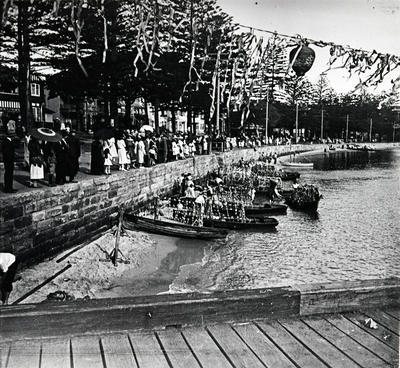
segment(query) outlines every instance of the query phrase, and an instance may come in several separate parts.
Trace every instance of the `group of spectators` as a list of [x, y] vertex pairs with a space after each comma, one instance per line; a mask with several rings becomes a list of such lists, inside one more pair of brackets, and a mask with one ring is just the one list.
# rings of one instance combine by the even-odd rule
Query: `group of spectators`
[[[47, 180], [49, 186], [61, 185], [67, 182], [76, 182], [75, 178], [79, 170], [79, 158], [81, 154], [81, 143], [75, 132], [71, 130], [70, 126], [66, 126], [63, 130], [57, 132], [59, 139], [53, 142], [48, 141], [45, 136], [31, 135], [27, 133], [23, 134], [24, 160], [25, 165], [29, 170], [30, 176], [29, 187], [38, 187], [38, 181]], [[10, 121], [7, 125], [4, 139], [2, 141], [2, 153], [4, 165], [4, 186], [3, 191], [7, 193], [13, 193], [17, 191], [13, 186], [14, 177], [15, 151], [21, 144], [21, 138], [17, 136], [16, 132], [15, 121]]]
[[163, 134], [157, 135], [150, 131], [141, 132], [134, 130], [117, 131], [112, 137], [99, 137], [94, 132], [94, 138], [91, 149], [91, 173], [97, 175], [103, 174], [110, 175], [112, 165], [117, 165], [120, 171], [125, 171], [132, 168], [149, 167], [162, 163], [184, 159], [196, 155], [208, 154], [210, 151], [210, 140], [207, 135], [194, 137], [184, 134], [175, 135], [169, 134]]
[[[236, 137], [231, 137], [219, 134], [212, 139], [207, 135], [195, 136], [183, 133], [168, 133], [156, 134], [150, 130], [122, 130], [100, 129], [103, 133], [94, 132], [93, 140], [91, 148], [91, 163], [90, 170], [92, 174], [99, 175], [105, 174], [110, 176], [112, 167], [118, 167], [121, 172], [134, 168], [147, 167], [166, 162], [180, 160], [197, 155], [208, 154], [212, 151], [224, 151], [236, 148], [257, 148], [265, 144], [264, 139], [257, 135], [247, 135], [243, 133]], [[30, 172], [30, 187], [38, 187], [38, 181], [46, 180], [49, 186], [61, 185], [68, 182], [76, 182], [75, 178], [79, 170], [79, 160], [81, 153], [81, 143], [75, 132], [67, 124], [54, 127], [61, 139], [55, 142], [50, 142], [28, 134], [24, 134], [24, 161]], [[4, 192], [15, 192], [13, 185], [13, 175], [16, 143], [18, 140], [11, 128], [2, 145], [3, 159], [5, 165], [4, 186]], [[288, 144], [289, 140], [284, 137], [269, 137], [268, 144]]]
[[61, 135], [61, 140], [54, 142], [45, 141], [28, 134], [24, 136], [24, 161], [30, 170], [30, 187], [37, 187], [37, 182], [46, 178], [48, 182], [49, 186], [62, 185], [68, 182], [77, 182], [75, 178], [79, 170], [79, 158], [81, 154], [81, 144], [79, 139], [76, 135], [75, 131], [71, 130], [70, 126], [67, 126], [58, 133]]

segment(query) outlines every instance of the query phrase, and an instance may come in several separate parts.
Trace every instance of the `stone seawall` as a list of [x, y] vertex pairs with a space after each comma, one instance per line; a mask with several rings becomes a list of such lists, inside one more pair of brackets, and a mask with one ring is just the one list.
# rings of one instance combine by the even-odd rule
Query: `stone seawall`
[[[289, 153], [290, 146], [280, 146], [276, 147], [263, 147], [255, 151], [251, 149], [244, 149], [203, 156], [197, 156], [185, 160], [158, 165], [151, 168], [145, 168], [123, 172], [115, 172], [110, 176], [98, 176], [82, 180], [78, 183], [16, 194], [3, 198], [0, 205], [0, 251], [9, 250], [20, 256], [24, 262], [40, 259], [87, 240], [111, 227], [119, 207], [123, 204], [128, 208], [134, 208], [149, 201], [156, 195], [164, 195], [171, 191], [177, 177], [182, 173], [191, 172], [196, 177], [201, 177], [220, 166], [236, 162], [242, 158], [246, 160], [257, 159], [262, 152], [277, 151], [280, 155]], [[291, 149], [300, 152], [321, 149], [320, 145], [291, 146]]]

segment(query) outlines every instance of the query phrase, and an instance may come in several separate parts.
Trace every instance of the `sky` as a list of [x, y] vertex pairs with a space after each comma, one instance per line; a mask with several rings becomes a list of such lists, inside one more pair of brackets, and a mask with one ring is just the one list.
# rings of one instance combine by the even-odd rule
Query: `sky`
[[[252, 27], [264, 29], [294, 36], [299, 34], [303, 37], [331, 42], [372, 51], [374, 49], [382, 53], [388, 53], [400, 56], [400, 0], [216, 0], [222, 10], [232, 16], [235, 22]], [[358, 77], [348, 78], [348, 73], [343, 70], [328, 71], [327, 77], [332, 87], [339, 92], [351, 92], [359, 81]], [[312, 47], [316, 52], [316, 59], [313, 67], [306, 75], [313, 83], [320, 77], [320, 73], [327, 69], [328, 56], [329, 52], [328, 48]], [[397, 72], [390, 73], [378, 87], [370, 92], [378, 92], [391, 88], [391, 79], [396, 78], [400, 73], [400, 67]]]

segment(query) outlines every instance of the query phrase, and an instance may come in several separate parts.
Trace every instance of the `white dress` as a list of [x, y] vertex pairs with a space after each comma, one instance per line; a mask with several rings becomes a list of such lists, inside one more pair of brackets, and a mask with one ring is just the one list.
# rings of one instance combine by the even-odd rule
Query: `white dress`
[[42, 165], [35, 165], [31, 164], [30, 167], [30, 179], [33, 180], [37, 180], [44, 179], [44, 166]]
[[110, 147], [107, 141], [104, 141], [103, 147], [103, 151], [106, 151], [104, 150], [108, 149], [108, 153], [106, 154], [104, 154], [104, 165], [107, 166], [112, 166], [112, 158], [110, 152]]
[[144, 162], [145, 149], [145, 145], [143, 141], [141, 140], [140, 140], [137, 145], [137, 156], [138, 164], [143, 164]]
[[119, 163], [120, 165], [129, 164], [130, 162], [127, 157], [126, 145], [124, 140], [122, 139], [116, 141], [118, 142], [116, 143], [118, 151], [118, 157]]
[[108, 141], [108, 142], [111, 158], [117, 165], [118, 156], [118, 153], [115, 144], [115, 140], [114, 138], [110, 138]]

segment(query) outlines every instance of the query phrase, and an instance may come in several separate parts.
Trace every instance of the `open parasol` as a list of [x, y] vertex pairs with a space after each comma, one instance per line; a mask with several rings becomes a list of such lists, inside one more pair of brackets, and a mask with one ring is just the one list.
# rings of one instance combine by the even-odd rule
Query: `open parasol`
[[144, 125], [140, 128], [140, 132], [145, 132], [147, 131], [154, 132], [154, 128], [152, 126], [148, 125]]
[[34, 137], [39, 140], [51, 142], [57, 142], [61, 140], [62, 138], [60, 134], [49, 128], [36, 128], [32, 130], [30, 134]]

